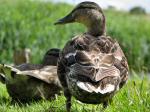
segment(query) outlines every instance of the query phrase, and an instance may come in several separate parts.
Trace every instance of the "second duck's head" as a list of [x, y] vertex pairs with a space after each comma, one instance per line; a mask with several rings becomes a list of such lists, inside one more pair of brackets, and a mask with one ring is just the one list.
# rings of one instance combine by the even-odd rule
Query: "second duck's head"
[[57, 61], [59, 57], [60, 49], [56, 48], [51, 48], [53, 49], [49, 49], [45, 54], [43, 59], [42, 64], [46, 66], [46, 65], [50, 65], [57, 66]]
[[103, 35], [105, 32], [105, 17], [102, 10], [99, 6], [99, 5], [93, 2], [82, 2], [76, 6], [68, 15], [63, 18], [58, 20], [55, 24], [55, 25], [60, 24], [64, 24], [76, 22], [84, 24], [88, 29], [88, 30], [87, 34], [88, 33], [95, 36], [99, 35]]

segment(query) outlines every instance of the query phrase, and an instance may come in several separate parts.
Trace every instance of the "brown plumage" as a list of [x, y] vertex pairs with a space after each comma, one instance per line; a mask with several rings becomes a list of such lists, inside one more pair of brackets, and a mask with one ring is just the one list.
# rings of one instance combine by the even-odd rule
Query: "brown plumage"
[[60, 57], [58, 63], [58, 70], [57, 70], [60, 81], [64, 89], [64, 94], [67, 100], [66, 103], [66, 107], [68, 112], [70, 111], [71, 103], [71, 96], [73, 96], [77, 99], [84, 103], [97, 104], [102, 103], [105, 108], [114, 95], [125, 83], [128, 77], [128, 66], [127, 61], [124, 54], [121, 49], [117, 41], [113, 40], [110, 36], [106, 36], [105, 27], [105, 17], [100, 7], [96, 3], [92, 2], [82, 2], [75, 7], [72, 12], [62, 19], [61, 19], [54, 24], [62, 24], [74, 22], [78, 22], [83, 24], [87, 27], [88, 31], [84, 34], [78, 35], [69, 41], [67, 43], [61, 52]]
[[22, 71], [26, 70], [30, 70], [39, 69], [45, 66], [51, 65], [56, 66], [57, 66], [57, 62], [59, 57], [60, 49], [56, 48], [51, 48], [53, 49], [50, 49], [44, 54], [41, 64], [35, 64], [25, 63], [14, 67]]
[[[2, 82], [6, 84], [7, 90], [9, 94], [12, 98], [14, 100], [18, 100], [22, 102], [28, 102], [33, 100], [46, 99], [51, 99], [55, 98], [55, 94], [59, 94], [61, 89], [61, 85], [58, 79], [57, 72], [57, 66], [56, 66], [57, 60], [59, 56], [59, 52], [61, 52], [57, 49], [50, 49], [45, 55], [43, 59], [42, 64], [37, 65], [35, 64], [24, 64], [17, 66], [14, 67], [6, 65], [1, 65], [0, 63], [0, 72], [4, 74], [5, 75], [1, 75]], [[46, 62], [47, 59], [49, 63]], [[56, 62], [54, 62], [55, 60]], [[53, 61], [50, 61], [51, 60]]]
[[44, 56], [43, 60], [42, 61], [43, 65], [52, 65], [57, 66], [57, 62], [59, 57], [60, 49], [56, 48], [52, 48], [54, 49], [49, 49]]

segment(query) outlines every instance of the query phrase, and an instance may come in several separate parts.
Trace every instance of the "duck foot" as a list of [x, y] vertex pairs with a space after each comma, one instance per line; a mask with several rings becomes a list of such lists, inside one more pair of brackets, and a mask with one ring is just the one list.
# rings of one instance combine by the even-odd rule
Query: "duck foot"
[[107, 100], [109, 101], [104, 101], [103, 104], [103, 109], [106, 109], [108, 106], [109, 105], [112, 103], [112, 99]]
[[71, 95], [69, 91], [67, 90], [64, 91], [64, 95], [66, 98], [66, 106], [67, 112], [70, 112], [71, 108]]
[[109, 103], [107, 102], [109, 101], [105, 101], [104, 103], [103, 101], [103, 109], [106, 109], [107, 108]]

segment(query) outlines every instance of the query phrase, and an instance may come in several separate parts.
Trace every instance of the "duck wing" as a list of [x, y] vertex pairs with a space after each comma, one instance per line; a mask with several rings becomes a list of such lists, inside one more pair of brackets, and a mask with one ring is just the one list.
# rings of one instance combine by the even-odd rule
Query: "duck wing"
[[43, 68], [39, 69], [21, 71], [21, 74], [25, 75], [25, 74], [29, 76], [31, 76], [40, 80], [44, 81], [48, 83], [55, 83], [55, 81], [58, 81], [57, 72], [57, 67], [55, 66], [44, 66]]
[[[6, 82], [4, 83], [7, 83], [7, 81], [14, 82], [15, 82], [15, 79], [23, 80], [27, 80], [29, 77], [25, 75], [17, 75], [18, 72], [19, 72], [21, 71], [12, 66], [3, 64], [0, 64], [0, 70], [2, 75], [3, 73], [3, 77], [4, 77]], [[17, 76], [17, 79], [16, 77]]]
[[[108, 55], [110, 54], [103, 56], [99, 56], [102, 57], [100, 60], [94, 60], [94, 63], [92, 59], [91, 61], [88, 56], [84, 55], [83, 56], [83, 52], [80, 52], [80, 55], [79, 54], [78, 56], [79, 53], [77, 53], [76, 59], [77, 60], [76, 63], [69, 67], [71, 75], [72, 73], [73, 75], [71, 76], [79, 78], [77, 79], [84, 81], [82, 80], [83, 78], [82, 79], [83, 75], [85, 80], [85, 77], [89, 78], [91, 81], [96, 82], [100, 81], [101, 80], [106, 77], [120, 77], [120, 72], [113, 64], [115, 60], [116, 59], [112, 56], [114, 55]], [[82, 58], [80, 58], [78, 57], [81, 56]], [[85, 57], [84, 59], [83, 57]], [[78, 61], [77, 59], [78, 58]]]
[[57, 67], [55, 66], [45, 66], [39, 69], [31, 69], [27, 70], [27, 69], [22, 71], [22, 68], [21, 70], [16, 67], [15, 69], [15, 67], [3, 64], [4, 65], [0, 64], [0, 69], [5, 76], [7, 78], [5, 79], [12, 80], [16, 77], [20, 77], [22, 79], [26, 80], [31, 77], [33, 77], [37, 79], [41, 80], [47, 83], [53, 83], [53, 81], [57, 81], [58, 77], [57, 79]]
[[15, 66], [13, 66], [17, 69], [21, 71], [30, 70], [35, 70], [40, 69], [44, 66], [41, 64], [35, 64], [26, 63], [19, 65]]
[[128, 66], [127, 61], [117, 41], [115, 41], [109, 37], [105, 36], [98, 37], [94, 37], [90, 35], [85, 34], [81, 36], [79, 36], [77, 37], [68, 42], [64, 48], [60, 56], [60, 62], [62, 62], [65, 69], [66, 68], [66, 74], [73, 74], [69, 76], [72, 76], [79, 79], [80, 81], [80, 76], [85, 78], [87, 77], [94, 82], [97, 82], [107, 77], [121, 77], [121, 81], [122, 81], [126, 82], [128, 75]]

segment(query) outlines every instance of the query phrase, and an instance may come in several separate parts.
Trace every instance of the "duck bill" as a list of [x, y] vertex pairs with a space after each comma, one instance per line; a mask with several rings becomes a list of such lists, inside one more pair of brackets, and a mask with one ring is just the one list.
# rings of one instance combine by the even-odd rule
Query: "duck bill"
[[74, 17], [70, 14], [64, 17], [65, 18], [59, 19], [56, 23], [55, 21], [54, 25], [63, 24], [71, 23], [75, 21]]

